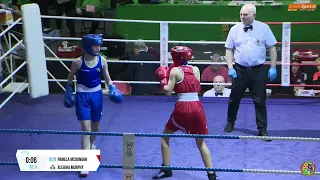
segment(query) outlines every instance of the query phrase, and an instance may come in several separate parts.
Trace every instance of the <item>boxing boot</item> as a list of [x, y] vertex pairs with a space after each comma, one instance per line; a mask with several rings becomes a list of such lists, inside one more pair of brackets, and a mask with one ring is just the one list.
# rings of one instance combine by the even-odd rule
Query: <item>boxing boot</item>
[[[173, 173], [172, 174], [172, 170], [168, 170], [160, 169], [160, 170], [156, 175], [151, 178], [154, 179], [161, 179], [165, 178], [172, 177]], [[162, 164], [162, 166], [166, 166], [164, 165]]]
[[82, 171], [79, 173], [79, 177], [82, 178], [86, 178], [88, 176], [89, 172], [90, 171]]
[[208, 174], [208, 180], [218, 180], [218, 178], [215, 173], [215, 172], [211, 174], [210, 173], [206, 173]]

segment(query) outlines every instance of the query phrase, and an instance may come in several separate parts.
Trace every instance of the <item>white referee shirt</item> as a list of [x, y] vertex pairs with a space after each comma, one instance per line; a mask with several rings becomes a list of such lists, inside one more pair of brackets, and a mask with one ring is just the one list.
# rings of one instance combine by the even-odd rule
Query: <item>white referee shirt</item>
[[226, 42], [225, 47], [229, 49], [234, 49], [234, 55], [235, 63], [239, 64], [243, 66], [248, 67], [260, 65], [264, 63], [266, 58], [266, 48], [273, 46], [277, 43], [277, 41], [274, 36], [269, 26], [266, 24], [256, 20], [252, 24], [252, 29], [248, 29], [246, 33], [243, 28], [245, 27], [243, 23], [239, 23], [235, 25], [230, 29]]

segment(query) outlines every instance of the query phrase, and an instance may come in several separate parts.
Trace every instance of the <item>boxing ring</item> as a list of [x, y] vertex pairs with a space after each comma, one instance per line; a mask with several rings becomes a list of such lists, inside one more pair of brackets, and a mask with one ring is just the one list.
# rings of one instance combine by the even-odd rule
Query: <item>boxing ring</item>
[[[315, 167], [320, 163], [319, 151], [320, 147], [320, 123], [316, 117], [320, 112], [320, 101], [316, 99], [267, 99], [268, 119], [268, 131], [271, 137], [258, 137], [256, 128], [254, 107], [251, 99], [243, 99], [241, 103], [235, 129], [232, 133], [227, 134], [223, 132], [226, 120], [228, 98], [207, 98], [201, 97], [206, 113], [210, 135], [205, 136], [180, 134], [168, 135], [161, 134], [162, 130], [172, 111], [175, 101], [175, 97], [160, 96], [125, 96], [123, 104], [113, 104], [105, 97], [104, 113], [99, 133], [79, 132], [80, 126], [76, 119], [74, 110], [62, 106], [63, 95], [50, 95], [35, 99], [30, 98], [28, 93], [13, 96], [22, 91], [21, 88], [29, 92], [29, 85], [27, 81], [21, 83], [13, 81], [10, 87], [12, 94], [5, 98], [1, 98], [0, 114], [1, 126], [1, 140], [0, 166], [1, 179], [78, 179], [76, 172], [20, 172], [15, 157], [16, 149], [80, 149], [80, 135], [87, 134], [97, 134], [96, 147], [101, 150], [101, 169], [97, 172], [91, 172], [87, 179], [142, 180], [150, 179], [160, 167], [161, 161], [160, 137], [171, 136], [172, 163], [170, 169], [176, 170], [173, 177], [168, 179], [178, 180], [185, 179], [206, 180], [205, 171], [211, 170], [216, 171], [220, 180], [251, 180], [255, 179], [264, 180], [276, 179], [287, 180], [317, 180], [320, 174]], [[161, 44], [161, 62], [108, 60], [109, 63], [154, 63], [165, 65], [169, 64], [167, 53], [170, 43], [180, 43], [184, 44], [205, 43], [198, 41], [168, 41], [169, 24], [206, 24], [210, 25], [225, 24], [233, 24], [237, 22], [187, 22], [104, 19], [46, 16], [41, 18], [90, 20], [135, 23], [160, 23], [160, 40], [142, 40], [146, 43], [155, 42]], [[267, 86], [298, 86], [290, 84], [290, 80], [288, 75], [290, 67], [290, 44], [320, 44], [320, 42], [290, 42], [290, 35], [291, 25], [310, 24], [320, 24], [320, 22], [293, 22], [289, 23], [275, 22], [268, 22], [267, 24], [283, 25], [283, 40], [277, 44], [282, 45], [282, 54], [281, 63], [276, 64], [282, 66], [282, 84], [271, 84]], [[212, 156], [214, 169], [204, 169], [201, 158], [194, 141], [193, 137], [204, 137]], [[67, 71], [71, 70], [63, 63], [71, 59], [62, 59], [49, 50], [56, 58], [46, 58], [47, 61], [53, 61], [61, 63]], [[0, 83], [0, 87], [16, 74], [28, 62], [24, 62]], [[81, 38], [55, 37], [43, 37], [44, 40], [81, 40]], [[0, 57], [0, 61], [7, 57], [13, 49], [24, 42], [21, 40]], [[48, 70], [49, 82], [66, 82], [66, 79], [57, 79]], [[115, 81], [119, 83], [159, 84], [156, 82]], [[104, 41], [124, 42], [137, 42], [138, 40], [105, 39]], [[195, 62], [189, 64], [225, 64], [227, 63]], [[308, 163], [314, 168], [308, 171], [303, 163]], [[206, 41], [205, 44], [224, 44], [224, 42], [212, 42]], [[134, 177], [124, 176], [124, 172], [132, 173]], [[0, 35], [5, 35], [10, 29], [5, 30]], [[202, 85], [212, 85], [216, 83], [202, 83]], [[266, 142], [262, 139], [272, 139], [272, 142]], [[64, 91], [63, 85], [59, 84]], [[307, 64], [311, 66], [317, 64]]]

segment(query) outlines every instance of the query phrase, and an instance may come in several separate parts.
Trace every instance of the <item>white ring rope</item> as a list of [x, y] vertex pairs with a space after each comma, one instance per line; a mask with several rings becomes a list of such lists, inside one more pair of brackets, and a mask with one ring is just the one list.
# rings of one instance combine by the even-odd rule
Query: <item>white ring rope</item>
[[[170, 41], [169, 39], [168, 43], [179, 44], [179, 43], [188, 44], [216, 44], [220, 45], [225, 44], [225, 41]], [[118, 39], [103, 39], [103, 41], [114, 42], [130, 42], [134, 43], [137, 42], [154, 43], [160, 43], [160, 40], [136, 40]], [[64, 37], [43, 37], [43, 39], [48, 40], [65, 40], [76, 41], [80, 41], [81, 39], [82, 38]]]
[[[124, 60], [107, 60], [108, 63], [123, 63], [128, 64], [126, 63], [139, 64], [158, 64], [161, 62], [157, 61], [140, 61]], [[214, 65], [212, 64], [219, 65], [227, 65], [227, 63], [225, 62], [195, 62], [189, 61], [188, 64], [192, 64], [207, 65]], [[174, 63], [172, 61], [168, 61], [169, 65], [170, 64]]]
[[[255, 169], [243, 169], [243, 172], [254, 173], [264, 173], [279, 174], [297, 174], [301, 175], [302, 174], [301, 171], [296, 171], [280, 170], [271, 170]], [[320, 175], [320, 172], [315, 172], [314, 175]]]
[[77, 17], [73, 17], [55, 16], [51, 16], [43, 15], [40, 17], [48, 19], [61, 19], [80, 20], [94, 21], [113, 22], [122, 22], [141, 23], [148, 23], [155, 24], [159, 23], [166, 22], [170, 24], [186, 24], [211, 25], [223, 25], [227, 24], [232, 25], [238, 24], [240, 22], [215, 22], [197, 21], [164, 21], [146, 20], [139, 20], [121, 19], [117, 19], [99, 18], [93, 18]]
[[13, 91], [10, 95], [10, 96], [7, 97], [0, 105], [0, 109], [15, 95], [27, 82], [27, 80], [26, 80], [18, 86], [18, 88]]
[[[159, 82], [145, 81], [114, 81], [112, 82], [119, 83], [134, 84], [160, 84]], [[229, 83], [200, 83], [200, 85], [217, 85], [230, 86], [233, 84]]]
[[0, 64], [2, 60], [2, 59], [6, 58], [9, 54], [21, 44], [22, 44], [23, 40], [21, 40], [17, 43], [5, 53], [0, 57]]
[[[123, 60], [116, 60], [118, 59], [110, 60], [108, 58], [107, 63], [119, 63], [130, 64], [128, 63], [137, 64], [142, 64], [140, 63], [147, 64], [158, 64], [161, 62], [159, 61], [141, 61]], [[191, 61], [187, 63], [191, 64], [208, 65], [214, 64], [219, 65], [227, 65], [227, 63], [225, 62], [193, 62]], [[46, 60], [49, 61], [60, 61], [73, 62], [76, 58], [72, 59], [74, 58], [67, 59], [63, 58], [48, 58], [47, 56]], [[170, 64], [174, 63], [172, 61], [168, 61], [169, 65]]]
[[[159, 61], [141, 61], [125, 60], [111, 59], [107, 59], [107, 63], [115, 63], [134, 64], [158, 64], [161, 62]], [[211, 62], [209, 59], [208, 62], [203, 62], [189, 61], [188, 64], [201, 65], [227, 65], [227, 63], [225, 62]], [[48, 58], [47, 56], [46, 60], [49, 61], [61, 61], [72, 62], [77, 58], [71, 58], [67, 59], [63, 58]], [[168, 61], [168, 64], [172, 64], [173, 63], [172, 61]], [[265, 63], [265, 65], [269, 65], [271, 63]], [[279, 65], [281, 65], [281, 63], [276, 63]], [[234, 64], [233, 62], [232, 64]]]
[[[150, 84], [148, 85], [153, 84], [160, 84], [159, 82], [147, 81], [118, 81], [114, 80], [113, 82], [115, 83], [124, 84]], [[219, 85], [230, 86], [233, 84], [229, 83], [199, 83], [202, 85]], [[69, 80], [63, 79], [49, 79], [49, 82], [55, 82], [57, 81], [62, 82], [66, 82]], [[77, 82], [77, 80], [73, 80], [73, 82]], [[105, 83], [104, 79], [103, 81], [102, 79], [102, 83]]]
[[0, 37], [1, 37], [10, 30], [17, 24], [21, 21], [21, 18], [17, 19], [14, 23], [9, 26], [4, 30], [0, 33]]
[[21, 65], [17, 68], [9, 75], [8, 74], [8, 78], [7, 76], [6, 78], [1, 81], [3, 82], [0, 82], [0, 87], [4, 85], [7, 81], [13, 77], [18, 71], [24, 67], [27, 63], [25, 60]]

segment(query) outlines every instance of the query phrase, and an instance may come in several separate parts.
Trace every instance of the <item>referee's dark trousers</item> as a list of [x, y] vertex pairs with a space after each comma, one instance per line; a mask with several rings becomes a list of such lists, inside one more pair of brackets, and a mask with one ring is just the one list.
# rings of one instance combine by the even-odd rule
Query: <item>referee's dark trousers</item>
[[237, 74], [237, 78], [233, 79], [231, 92], [228, 105], [228, 120], [227, 118], [228, 123], [224, 130], [227, 132], [231, 132], [235, 123], [240, 103], [246, 89], [249, 88], [250, 94], [254, 102], [256, 115], [256, 123], [259, 130], [259, 135], [266, 135], [267, 123], [266, 97], [266, 91], [267, 73], [264, 68], [263, 64], [251, 67], [245, 67], [235, 63], [234, 68]]

